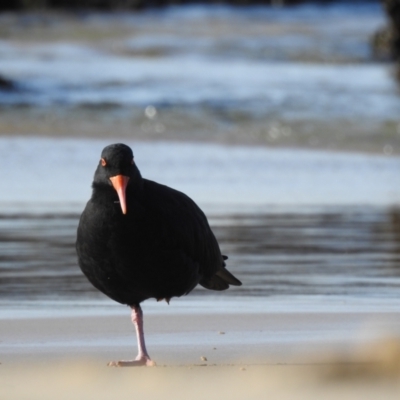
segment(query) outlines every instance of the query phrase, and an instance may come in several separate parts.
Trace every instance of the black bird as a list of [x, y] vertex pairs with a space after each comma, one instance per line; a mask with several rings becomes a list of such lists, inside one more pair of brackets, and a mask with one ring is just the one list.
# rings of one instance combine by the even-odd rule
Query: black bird
[[172, 297], [186, 295], [198, 284], [210, 290], [225, 290], [231, 285], [241, 285], [240, 281], [233, 276], [225, 267], [226, 256], [222, 255], [215, 237], [204, 214], [194, 201], [184, 194], [171, 188], [143, 178], [134, 161], [132, 150], [125, 144], [113, 144], [104, 148], [94, 176], [92, 197], [88, 202], [81, 216], [77, 233], [76, 247], [80, 267], [93, 286], [114, 300], [131, 307], [131, 317], [136, 329], [138, 344], [138, 355], [135, 360], [112, 362], [108, 365], [120, 366], [155, 365], [149, 356], [145, 346], [143, 327], [143, 316], [140, 303], [149, 298], [169, 301]]

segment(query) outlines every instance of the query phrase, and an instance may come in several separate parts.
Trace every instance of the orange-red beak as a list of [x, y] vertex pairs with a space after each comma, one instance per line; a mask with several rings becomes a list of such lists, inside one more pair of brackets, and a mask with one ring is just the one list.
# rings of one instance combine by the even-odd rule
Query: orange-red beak
[[117, 192], [120, 202], [121, 209], [123, 214], [127, 214], [126, 197], [126, 189], [128, 182], [130, 178], [126, 176], [120, 175], [116, 175], [118, 176], [110, 177], [110, 180], [114, 188]]

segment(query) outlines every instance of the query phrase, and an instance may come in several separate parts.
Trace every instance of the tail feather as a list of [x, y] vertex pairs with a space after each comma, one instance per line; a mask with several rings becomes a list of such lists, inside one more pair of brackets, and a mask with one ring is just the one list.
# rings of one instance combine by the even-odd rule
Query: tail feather
[[229, 284], [217, 275], [212, 276], [208, 281], [200, 281], [200, 284], [207, 289], [219, 291], [225, 290], [229, 288]]
[[[225, 290], [229, 288], [229, 285], [240, 286], [242, 285], [241, 281], [240, 281], [230, 272], [225, 268], [225, 261], [219, 270], [210, 278], [207, 280], [202, 279], [199, 283], [204, 287], [211, 290]], [[229, 257], [223, 256], [222, 255], [224, 261]]]
[[237, 286], [241, 286], [242, 284], [233, 274], [226, 269], [224, 267], [216, 272], [216, 276], [220, 277], [221, 278], [226, 282], [231, 285]]

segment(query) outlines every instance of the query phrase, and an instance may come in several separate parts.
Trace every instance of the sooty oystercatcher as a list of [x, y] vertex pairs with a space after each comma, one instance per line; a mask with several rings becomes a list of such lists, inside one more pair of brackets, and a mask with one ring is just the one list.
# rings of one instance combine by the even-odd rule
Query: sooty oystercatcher
[[92, 197], [88, 202], [81, 216], [78, 229], [76, 246], [80, 268], [94, 286], [113, 300], [131, 307], [131, 317], [136, 329], [138, 344], [138, 355], [135, 360], [112, 362], [108, 365], [120, 366], [155, 365], [148, 355], [145, 345], [143, 327], [143, 316], [140, 302], [150, 298], [169, 301], [172, 297], [188, 294], [197, 284], [212, 290], [225, 290], [231, 285], [241, 285], [240, 281], [233, 276], [225, 267], [226, 256], [221, 255], [218, 243], [203, 212], [188, 196], [176, 190], [149, 180], [143, 179], [134, 161], [132, 150], [125, 144], [113, 144], [104, 148], [94, 176]]

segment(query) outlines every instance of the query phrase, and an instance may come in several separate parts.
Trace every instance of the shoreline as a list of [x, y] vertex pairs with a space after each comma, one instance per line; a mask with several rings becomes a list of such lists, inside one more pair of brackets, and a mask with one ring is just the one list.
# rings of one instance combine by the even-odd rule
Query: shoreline
[[[93, 111], [74, 110], [70, 112], [66, 110], [58, 111], [51, 109], [12, 110], [4, 107], [0, 112], [0, 138], [37, 138], [103, 140], [107, 138], [134, 141], [155, 143], [159, 142], [212, 144], [231, 147], [247, 147], [273, 149], [304, 150], [351, 154], [366, 154], [398, 157], [400, 153], [400, 126], [393, 120], [364, 121], [338, 120], [329, 119], [325, 122], [313, 119], [307, 120], [276, 120], [267, 118], [263, 121], [233, 124], [223, 129], [219, 126], [209, 125], [207, 121], [191, 121], [192, 129], [188, 129], [185, 122], [175, 122], [172, 113], [151, 121], [137, 114], [132, 121], [126, 110], [121, 110], [122, 118], [106, 113], [106, 117], [101, 110]], [[164, 128], [158, 132], [159, 126]], [[339, 138], [337, 132], [341, 132]]]
[[[234, 297], [200, 296], [193, 295], [186, 298], [176, 299], [169, 305], [150, 299], [143, 304], [146, 338], [150, 353], [163, 364], [176, 365], [197, 363], [203, 354], [215, 365], [239, 362], [256, 365], [268, 361], [276, 363], [299, 363], [306, 362], [325, 351], [332, 351], [338, 354], [353, 352], [361, 345], [388, 337], [400, 337], [400, 305], [398, 299], [379, 298], [375, 299], [351, 296], [311, 296]], [[136, 351], [136, 343], [129, 308], [101, 297], [98, 301], [67, 301], [25, 301], [18, 305], [10, 300], [0, 308], [0, 329], [2, 333], [2, 354], [0, 362], [7, 363], [17, 359], [41, 357], [60, 358], [71, 355], [80, 359], [105, 358], [120, 353], [120, 357], [128, 356]]]

